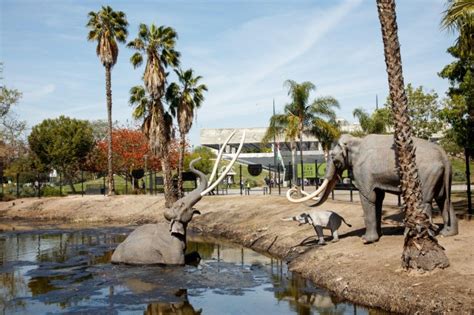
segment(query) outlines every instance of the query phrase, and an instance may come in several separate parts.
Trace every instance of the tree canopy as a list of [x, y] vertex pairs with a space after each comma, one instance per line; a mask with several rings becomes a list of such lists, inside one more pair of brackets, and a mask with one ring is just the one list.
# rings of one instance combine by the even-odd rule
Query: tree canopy
[[31, 133], [27, 139], [31, 149], [42, 163], [47, 166], [65, 172], [71, 172], [77, 170], [86, 157], [92, 149], [94, 145], [93, 131], [88, 121], [74, 119], [64, 116], [54, 119], [47, 119], [32, 128]]

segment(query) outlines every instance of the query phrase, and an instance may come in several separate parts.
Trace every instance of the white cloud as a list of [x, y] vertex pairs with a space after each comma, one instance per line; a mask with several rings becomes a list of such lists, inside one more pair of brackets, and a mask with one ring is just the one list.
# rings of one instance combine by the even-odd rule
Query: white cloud
[[51, 84], [42, 85], [35, 87], [34, 88], [25, 90], [24, 94], [23, 95], [23, 100], [26, 102], [36, 102], [53, 93], [56, 89], [56, 85], [49, 83]]

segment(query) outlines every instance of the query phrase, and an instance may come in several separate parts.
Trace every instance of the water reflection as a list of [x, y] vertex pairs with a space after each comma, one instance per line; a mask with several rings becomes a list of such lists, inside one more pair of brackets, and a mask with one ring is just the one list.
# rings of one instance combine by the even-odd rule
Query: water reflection
[[154, 303], [148, 304], [146, 309], [144, 313], [146, 315], [161, 315], [172, 314], [195, 315], [199, 315], [202, 313], [202, 309], [196, 310], [189, 302], [187, 295], [187, 290], [183, 289], [176, 292], [176, 296], [181, 297], [185, 300], [177, 302], [171, 303]]
[[298, 275], [287, 271], [286, 265], [282, 262], [234, 245], [197, 240], [188, 244], [187, 252], [198, 251], [202, 259], [198, 267], [188, 266], [183, 268], [163, 267], [133, 267], [109, 264], [113, 250], [130, 232], [131, 228], [103, 228], [78, 230], [51, 230], [0, 234], [0, 308], [4, 313], [95, 312], [162, 314], [241, 313], [260, 313], [264, 312], [294, 314], [337, 314], [357, 312], [367, 313], [367, 310], [342, 302]]

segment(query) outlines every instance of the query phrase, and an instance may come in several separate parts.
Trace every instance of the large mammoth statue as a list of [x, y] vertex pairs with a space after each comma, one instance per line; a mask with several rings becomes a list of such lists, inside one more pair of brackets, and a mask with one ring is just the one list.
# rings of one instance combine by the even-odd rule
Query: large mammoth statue
[[[397, 166], [395, 160], [395, 147], [393, 135], [369, 135], [363, 138], [359, 138], [344, 134], [334, 146], [330, 152], [324, 181], [317, 191], [310, 194], [303, 191], [303, 197], [294, 199], [293, 195], [297, 188], [290, 189], [287, 193], [288, 200], [294, 202], [317, 201], [312, 206], [318, 206], [324, 203], [344, 170], [352, 168], [354, 179], [354, 185], [358, 188], [364, 215], [366, 231], [362, 238], [365, 243], [377, 242], [381, 233], [381, 225], [382, 203], [386, 193], [400, 194], [400, 180]], [[427, 214], [431, 217], [433, 199], [435, 200], [442, 214], [444, 226], [440, 233], [445, 236], [458, 234], [457, 220], [450, 199], [452, 170], [451, 165], [446, 154], [442, 148], [435, 144], [415, 137], [414, 142], [416, 149], [416, 161], [421, 182], [423, 198], [423, 206]]]
[[198, 176], [200, 180], [199, 186], [194, 190], [175, 202], [171, 208], [165, 210], [164, 216], [169, 224], [164, 223], [143, 225], [135, 230], [117, 247], [112, 256], [111, 261], [114, 263], [121, 263], [139, 265], [159, 264], [168, 265], [184, 265], [185, 261], [186, 237], [186, 229], [188, 224], [192, 219], [194, 215], [200, 213], [193, 206], [204, 196], [216, 187], [219, 182], [223, 180], [235, 162], [242, 148], [245, 138], [245, 131], [243, 133], [239, 147], [231, 162], [227, 166], [217, 179], [213, 182], [220, 161], [224, 150], [227, 144], [235, 133], [235, 130], [227, 139], [221, 147], [216, 160], [209, 181], [206, 175], [192, 167], [200, 158], [191, 161], [190, 166], [190, 170]]

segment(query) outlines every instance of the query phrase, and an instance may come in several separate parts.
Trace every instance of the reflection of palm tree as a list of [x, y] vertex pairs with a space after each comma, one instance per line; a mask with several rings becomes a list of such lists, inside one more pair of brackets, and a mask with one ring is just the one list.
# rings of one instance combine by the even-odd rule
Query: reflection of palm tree
[[[407, 98], [405, 92], [398, 35], [394, 0], [377, 0], [379, 19], [381, 24], [390, 95], [395, 128], [394, 136], [396, 147], [396, 157], [399, 167], [402, 195], [404, 200], [406, 233], [402, 263], [406, 268], [418, 268], [431, 270], [437, 267], [447, 267], [449, 263], [442, 247], [438, 244], [433, 232], [433, 226], [428, 216], [421, 205], [422, 199], [422, 193], [415, 158], [415, 149], [413, 143], [411, 126], [408, 113]], [[424, 258], [431, 257], [431, 259]]]
[[189, 302], [187, 294], [187, 290], [183, 289], [175, 293], [176, 296], [182, 298], [183, 300], [179, 302], [169, 303], [165, 302], [159, 303], [154, 303], [148, 304], [147, 308], [144, 313], [144, 315], [162, 315], [167, 314], [190, 315], [198, 315], [202, 313], [202, 309], [196, 310], [194, 308]]
[[[292, 308], [299, 314], [304, 315], [313, 313], [312, 308], [316, 309], [318, 314], [345, 314], [345, 308], [337, 307], [335, 306], [338, 302], [334, 300], [333, 296], [328, 293], [321, 290], [321, 293], [315, 292], [315, 288], [312, 287], [312, 282], [304, 278], [300, 275], [296, 273], [290, 273], [289, 281], [287, 277], [281, 277], [277, 275], [272, 276], [273, 287], [275, 288], [274, 295], [279, 301], [283, 300], [287, 300]], [[310, 291], [307, 287], [311, 287]]]

